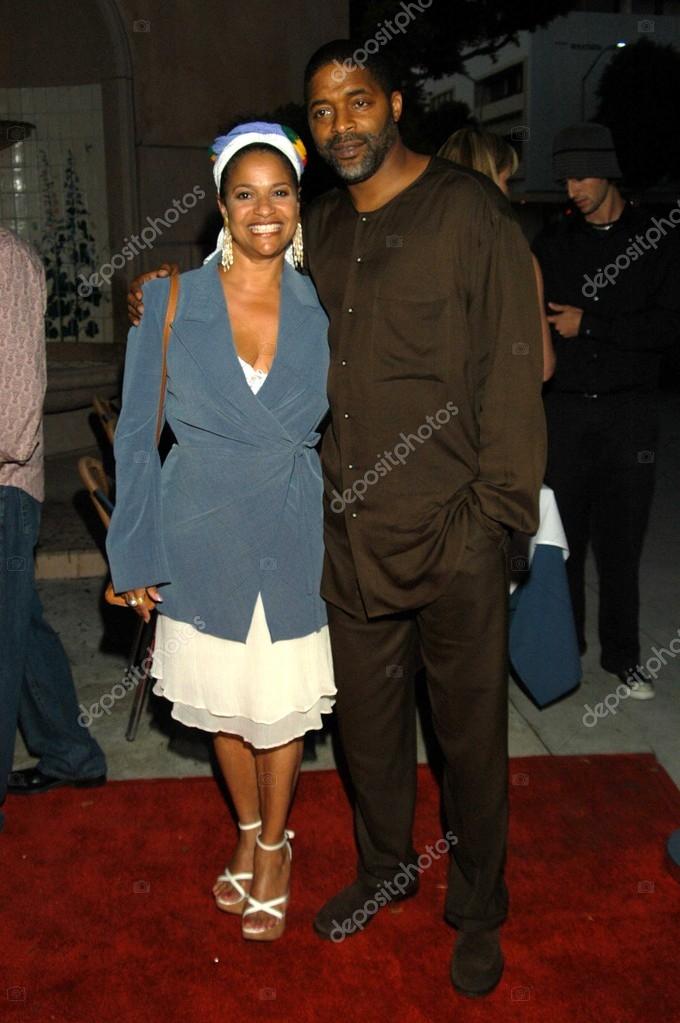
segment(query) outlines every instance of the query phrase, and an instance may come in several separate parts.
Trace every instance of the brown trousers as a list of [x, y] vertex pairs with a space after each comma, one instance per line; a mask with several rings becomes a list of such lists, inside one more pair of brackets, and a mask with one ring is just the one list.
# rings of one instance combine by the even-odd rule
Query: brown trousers
[[[447, 830], [455, 835], [450, 861], [445, 913], [448, 922], [463, 930], [481, 930], [502, 924], [507, 912], [507, 891], [503, 880], [507, 827], [507, 541], [475, 521], [463, 557], [447, 591], [430, 604], [415, 611], [373, 619], [351, 615], [329, 604], [328, 613], [338, 694], [336, 710], [341, 739], [355, 793], [355, 820], [360, 878], [373, 885], [382, 885], [410, 866], [409, 877], [417, 876], [412, 834], [416, 792], [416, 719], [414, 675], [420, 658], [425, 667], [434, 727], [445, 761], [443, 799]], [[431, 846], [442, 836], [432, 835]]]

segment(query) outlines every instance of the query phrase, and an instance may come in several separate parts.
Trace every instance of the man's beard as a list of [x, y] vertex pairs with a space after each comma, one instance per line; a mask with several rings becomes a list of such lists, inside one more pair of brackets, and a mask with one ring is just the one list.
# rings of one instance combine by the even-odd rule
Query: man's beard
[[[322, 158], [329, 163], [341, 179], [349, 184], [357, 184], [365, 181], [373, 176], [380, 168], [398, 136], [398, 131], [396, 122], [390, 119], [379, 134], [371, 134], [349, 133], [333, 139], [326, 143], [320, 151]], [[350, 167], [338, 159], [334, 153], [334, 146], [343, 145], [353, 141], [365, 143], [365, 150], [361, 159]]]

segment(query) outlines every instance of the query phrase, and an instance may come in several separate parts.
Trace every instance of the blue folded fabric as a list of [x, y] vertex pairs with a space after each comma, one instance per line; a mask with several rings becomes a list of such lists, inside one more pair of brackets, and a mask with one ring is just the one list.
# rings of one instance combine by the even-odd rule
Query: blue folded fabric
[[527, 580], [515, 590], [510, 601], [511, 610], [509, 640], [510, 660], [519, 678], [539, 707], [543, 707], [567, 693], [580, 683], [582, 675], [580, 658], [562, 549], [555, 546], [538, 544], [535, 550]]

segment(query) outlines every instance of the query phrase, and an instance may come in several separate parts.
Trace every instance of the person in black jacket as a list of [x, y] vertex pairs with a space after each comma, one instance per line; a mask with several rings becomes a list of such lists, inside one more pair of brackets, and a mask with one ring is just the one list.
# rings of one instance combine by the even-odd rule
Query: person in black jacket
[[621, 174], [609, 128], [591, 123], [567, 127], [556, 135], [553, 150], [555, 176], [565, 182], [571, 206], [558, 224], [541, 232], [533, 247], [542, 269], [556, 352], [556, 371], [544, 394], [549, 444], [546, 482], [554, 489], [570, 547], [567, 567], [581, 652], [586, 649], [584, 571], [588, 542], [592, 542], [599, 578], [599, 633], [602, 667], [629, 685], [631, 698], [648, 699], [654, 696], [653, 682], [640, 661], [639, 624], [639, 564], [653, 493], [658, 432], [657, 394], [661, 353], [680, 337], [680, 202], [661, 217], [653, 217], [625, 201], [616, 184]]

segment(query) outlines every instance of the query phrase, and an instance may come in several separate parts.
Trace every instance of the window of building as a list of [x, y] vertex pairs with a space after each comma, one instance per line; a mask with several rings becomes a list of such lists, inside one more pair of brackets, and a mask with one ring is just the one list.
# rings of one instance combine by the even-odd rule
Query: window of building
[[455, 88], [451, 88], [432, 97], [429, 105], [432, 110], [436, 109], [446, 104], [455, 102]]
[[521, 62], [486, 77], [475, 84], [475, 106], [479, 107], [505, 99], [511, 96], [521, 94], [524, 90], [524, 64]]

